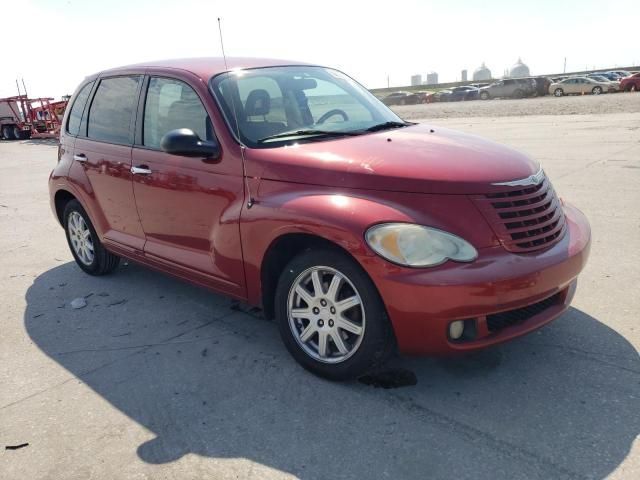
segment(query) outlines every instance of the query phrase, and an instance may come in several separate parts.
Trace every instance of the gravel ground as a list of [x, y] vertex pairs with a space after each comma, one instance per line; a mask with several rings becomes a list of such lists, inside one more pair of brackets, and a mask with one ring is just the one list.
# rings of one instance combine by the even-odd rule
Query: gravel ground
[[[353, 382], [331, 383], [307, 373], [292, 360], [281, 343], [275, 325], [240, 304], [133, 264], [123, 265], [113, 275], [97, 278], [86, 275], [74, 264], [61, 229], [50, 211], [46, 179], [56, 159], [55, 142], [0, 142], [0, 234], [2, 307], [0, 311], [0, 480], [167, 479], [394, 479], [640, 479], [640, 329], [638, 325], [640, 272], [640, 113], [549, 116], [434, 119], [435, 126], [456, 128], [508, 144], [540, 160], [559, 194], [583, 210], [592, 224], [593, 238], [590, 261], [581, 277], [572, 308], [558, 320], [531, 335], [475, 355], [453, 359], [401, 358], [394, 365], [416, 373], [418, 385], [388, 390]], [[611, 97], [525, 100], [526, 105], [603, 103], [640, 97], [619, 95]], [[417, 107], [421, 109], [516, 106], [518, 101], [491, 102]], [[70, 303], [80, 297], [87, 306], [74, 310]]]
[[515, 100], [511, 99], [477, 100], [473, 101], [401, 106], [391, 107], [399, 116], [407, 120], [433, 118], [490, 117], [544, 115], [573, 115], [596, 114], [625, 113], [640, 113], [640, 93], [618, 93], [595, 96], [591, 95], [579, 96], [568, 96], [557, 98], [550, 96]]

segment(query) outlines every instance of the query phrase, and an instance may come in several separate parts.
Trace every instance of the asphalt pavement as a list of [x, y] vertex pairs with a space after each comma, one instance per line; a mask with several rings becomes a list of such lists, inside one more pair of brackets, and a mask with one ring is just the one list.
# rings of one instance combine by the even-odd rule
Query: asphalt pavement
[[[62, 231], [50, 211], [46, 179], [57, 158], [55, 142], [38, 141], [0, 142], [0, 292], [0, 479], [275, 479], [297, 477], [307, 479], [479, 479], [640, 478], [640, 324], [640, 112], [618, 114], [436, 119], [433, 128], [450, 127], [491, 138], [527, 152], [542, 163], [560, 195], [584, 211], [592, 223], [593, 239], [590, 262], [581, 276], [573, 306], [562, 318], [525, 338], [470, 356], [452, 359], [398, 358], [390, 365], [398, 372], [414, 372], [417, 385], [386, 389], [360, 383], [331, 383], [305, 372], [287, 353], [273, 324], [247, 306], [130, 263], [109, 277], [88, 277], [74, 264]], [[83, 296], [86, 307], [71, 309], [71, 302]]]

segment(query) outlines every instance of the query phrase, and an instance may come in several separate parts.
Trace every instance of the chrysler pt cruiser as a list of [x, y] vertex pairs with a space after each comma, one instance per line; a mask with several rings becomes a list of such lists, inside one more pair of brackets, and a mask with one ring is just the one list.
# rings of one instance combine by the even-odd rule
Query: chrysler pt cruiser
[[539, 164], [523, 154], [489, 141], [442, 128], [405, 122], [350, 77], [333, 69], [287, 61], [206, 58], [164, 61], [117, 68], [87, 77], [78, 87], [65, 114], [56, 164], [49, 181], [52, 210], [63, 227], [76, 264], [90, 276], [112, 273], [122, 257], [257, 306], [276, 321], [286, 348], [299, 363], [314, 373], [333, 379], [352, 378], [380, 365], [395, 348], [406, 354], [445, 354], [470, 351], [503, 342], [540, 328], [566, 311], [575, 292], [577, 277], [588, 259], [590, 227], [583, 213], [559, 197]]

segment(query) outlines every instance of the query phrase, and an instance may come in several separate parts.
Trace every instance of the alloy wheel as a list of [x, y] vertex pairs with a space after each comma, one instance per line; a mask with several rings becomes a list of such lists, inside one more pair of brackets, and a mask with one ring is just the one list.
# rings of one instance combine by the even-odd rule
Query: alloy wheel
[[69, 216], [68, 225], [69, 236], [74, 251], [82, 263], [88, 266], [92, 264], [94, 260], [95, 254], [93, 242], [91, 236], [91, 232], [87, 224], [81, 214], [74, 210]]
[[288, 323], [295, 339], [304, 352], [315, 360], [326, 363], [341, 363], [356, 353], [362, 341], [365, 330], [365, 311], [361, 297], [354, 285], [345, 275], [333, 268], [324, 266], [316, 266], [304, 270], [293, 282], [288, 295]]

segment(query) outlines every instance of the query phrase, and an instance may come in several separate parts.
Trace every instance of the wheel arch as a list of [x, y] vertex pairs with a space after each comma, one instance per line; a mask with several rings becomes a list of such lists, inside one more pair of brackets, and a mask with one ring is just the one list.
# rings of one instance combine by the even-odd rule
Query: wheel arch
[[64, 221], [63, 216], [64, 210], [66, 206], [70, 201], [74, 200], [79, 201], [77, 197], [67, 190], [65, 189], [59, 189], [54, 196], [54, 204], [56, 216], [60, 224], [64, 227]]
[[278, 280], [287, 263], [293, 258], [306, 250], [314, 248], [324, 248], [339, 252], [347, 256], [359, 265], [358, 261], [347, 249], [335, 242], [314, 233], [298, 232], [291, 232], [280, 235], [271, 242], [266, 251], [260, 267], [261, 301], [265, 316], [269, 319], [273, 319], [275, 315], [275, 296]]

